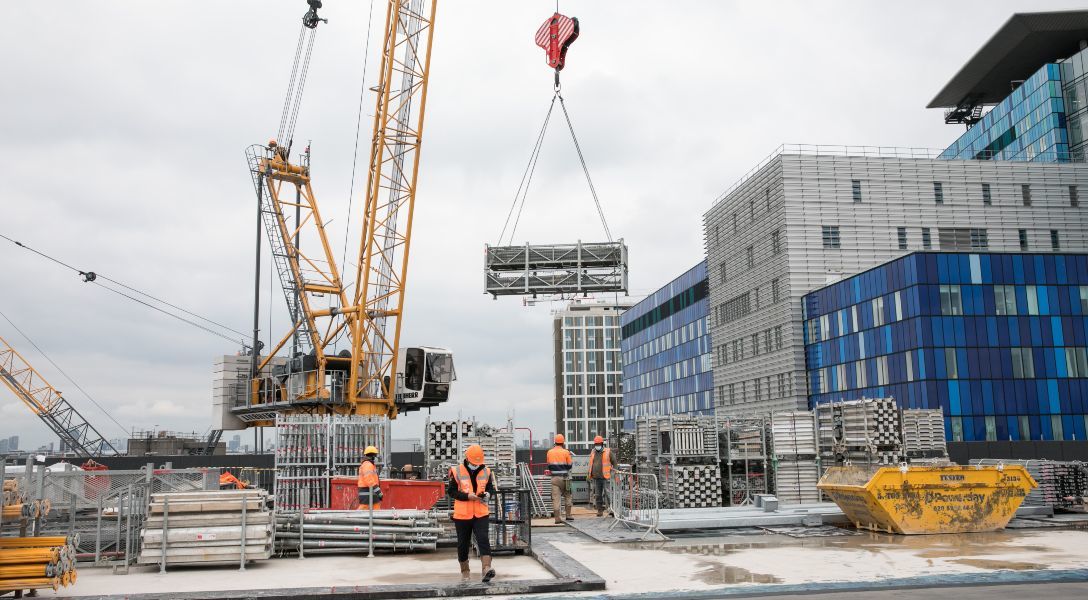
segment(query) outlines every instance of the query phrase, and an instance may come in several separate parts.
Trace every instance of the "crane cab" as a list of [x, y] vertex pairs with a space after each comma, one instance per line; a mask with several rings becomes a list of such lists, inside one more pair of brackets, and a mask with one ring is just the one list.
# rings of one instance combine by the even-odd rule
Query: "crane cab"
[[399, 412], [408, 412], [433, 407], [448, 401], [452, 382], [456, 380], [452, 352], [447, 349], [421, 346], [415, 347], [401, 348], [398, 353], [398, 364], [396, 378], [395, 403]]

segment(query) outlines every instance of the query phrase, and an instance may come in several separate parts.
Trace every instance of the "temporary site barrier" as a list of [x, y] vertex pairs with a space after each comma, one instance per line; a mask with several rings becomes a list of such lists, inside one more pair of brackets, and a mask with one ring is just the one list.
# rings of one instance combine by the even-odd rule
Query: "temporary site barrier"
[[610, 529], [621, 523], [627, 527], [647, 529], [643, 537], [647, 537], [652, 533], [660, 533], [658, 529], [660, 517], [660, 496], [657, 477], [652, 474], [642, 474], [625, 471], [613, 470], [610, 482], [610, 504], [614, 520]]

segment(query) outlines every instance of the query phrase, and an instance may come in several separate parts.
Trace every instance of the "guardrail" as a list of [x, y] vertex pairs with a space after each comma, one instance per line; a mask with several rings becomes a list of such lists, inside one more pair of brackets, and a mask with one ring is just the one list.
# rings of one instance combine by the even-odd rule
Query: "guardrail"
[[653, 533], [659, 533], [660, 513], [660, 494], [656, 475], [615, 470], [612, 474], [610, 481], [610, 504], [614, 522], [610, 525], [609, 530], [622, 523], [625, 527], [645, 529], [644, 538]]

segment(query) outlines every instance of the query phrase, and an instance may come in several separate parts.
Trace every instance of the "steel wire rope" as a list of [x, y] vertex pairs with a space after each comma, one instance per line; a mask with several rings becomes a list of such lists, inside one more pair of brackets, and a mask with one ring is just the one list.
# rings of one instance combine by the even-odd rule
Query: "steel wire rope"
[[29, 343], [70, 383], [77, 389], [114, 423], [118, 426], [125, 435], [129, 435], [129, 431], [122, 425], [100, 404], [81, 386], [72, 378], [50, 357], [20, 328], [0, 309], [0, 315]]
[[[353, 158], [349, 188], [349, 198], [343, 245], [341, 265], [341, 286], [344, 286], [344, 276], [346, 272], [346, 255], [352, 219], [352, 212], [354, 188], [358, 157], [359, 140], [361, 129], [361, 119], [366, 89], [366, 82], [369, 59], [369, 50], [371, 38], [373, 18], [373, 8], [374, 0], [370, 0], [366, 40], [364, 49], [363, 70], [357, 112], [357, 119], [354, 140]], [[347, 331], [345, 326], [331, 343], [335, 352], [339, 341]], [[330, 296], [329, 307], [333, 306], [334, 298]]]
[[188, 310], [177, 305], [127, 285], [121, 282], [96, 272], [84, 271], [5, 235], [0, 233], [0, 237], [20, 247], [77, 273], [84, 277], [85, 282], [94, 283], [106, 289], [154, 309], [167, 315], [234, 342], [238, 340], [176, 315], [100, 283], [98, 279], [106, 280], [120, 287], [155, 301], [193, 317], [220, 328], [241, 335], [245, 339], [246, 334], [213, 320]]
[[592, 180], [580, 145], [567, 110], [565, 105], [565, 101], [558, 89], [555, 94], [558, 98], [579, 159], [604, 229], [609, 242], [613, 241], [612, 235], [609, 228], [599, 200], [598, 195]]
[[316, 37], [316, 29], [311, 31], [307, 45], [306, 52], [301, 69], [299, 73], [299, 81], [296, 90], [296, 96], [293, 104], [292, 113], [288, 122], [288, 129], [286, 136], [289, 150], [293, 142], [293, 137], [296, 123], [308, 74], [314, 41]]
[[247, 349], [249, 345], [243, 340], [233, 338], [223, 333], [204, 326], [196, 322], [166, 311], [161, 308], [99, 282], [96, 280], [91, 282], [100, 287], [138, 303], [184, 323], [188, 324], [211, 334], [235, 343], [239, 343]]
[[277, 135], [278, 141], [285, 142], [284, 135], [286, 129], [288, 116], [290, 112], [291, 103], [294, 96], [294, 91], [299, 64], [306, 35], [306, 27], [302, 24], [300, 31], [288, 86]]
[[[504, 236], [516, 209], [517, 213], [510, 239], [511, 245], [516, 231], [528, 192], [528, 188], [535, 170], [539, 158], [547, 128], [553, 111], [557, 94], [552, 99], [544, 120], [533, 147], [530, 157], [515, 194], [513, 202], [501, 232], [497, 245], [502, 245]], [[519, 201], [520, 196], [520, 208], [518, 208]]]

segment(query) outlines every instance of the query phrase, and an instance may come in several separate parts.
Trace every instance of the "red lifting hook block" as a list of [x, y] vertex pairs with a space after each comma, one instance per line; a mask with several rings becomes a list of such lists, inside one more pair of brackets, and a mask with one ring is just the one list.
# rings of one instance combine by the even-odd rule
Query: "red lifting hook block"
[[579, 37], [579, 24], [578, 19], [555, 13], [544, 22], [538, 30], [535, 37], [536, 44], [546, 51], [548, 65], [558, 71], [562, 70], [565, 65], [565, 58], [568, 47]]

